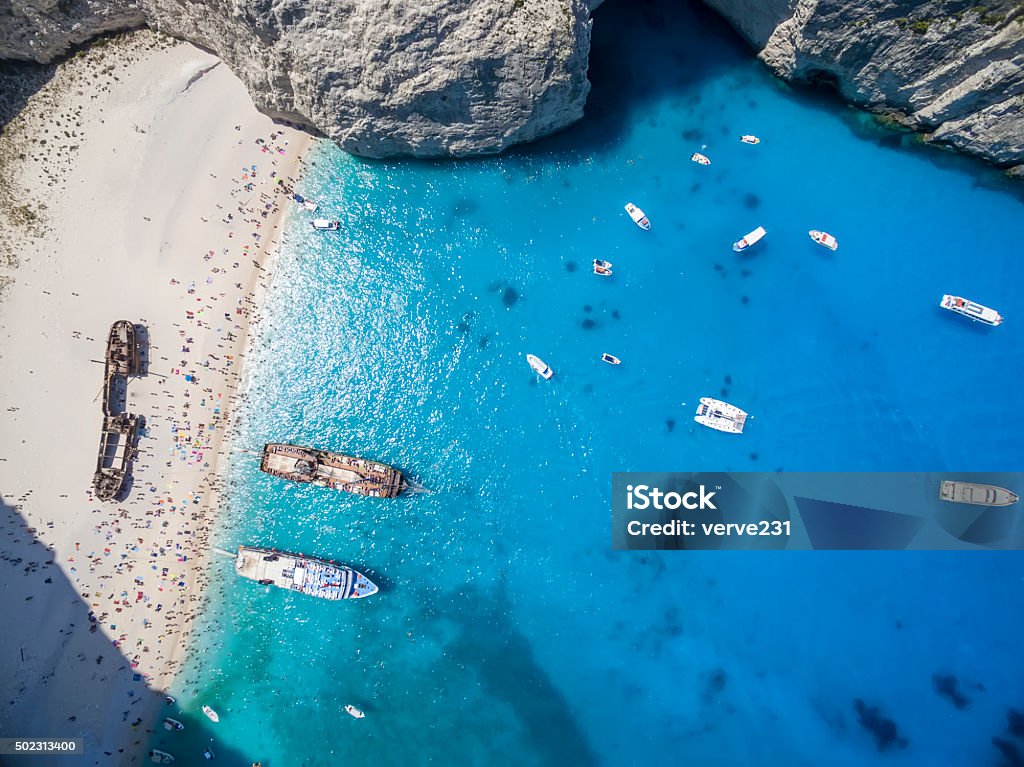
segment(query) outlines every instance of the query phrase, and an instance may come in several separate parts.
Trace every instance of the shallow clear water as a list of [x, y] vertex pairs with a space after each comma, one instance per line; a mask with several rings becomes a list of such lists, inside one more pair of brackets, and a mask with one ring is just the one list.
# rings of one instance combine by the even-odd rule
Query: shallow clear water
[[[234, 491], [216, 539], [227, 550], [243, 542], [333, 557], [367, 571], [383, 588], [373, 599], [331, 604], [239, 581], [218, 557], [196, 657], [179, 690], [190, 730], [177, 741], [179, 762], [211, 736], [222, 758], [276, 765], [573, 764], [862, 765], [877, 757], [895, 765], [993, 764], [1008, 705], [1019, 705], [1024, 662], [1018, 650], [1024, 561], [1018, 554], [611, 553], [610, 472], [622, 470], [1004, 470], [1020, 468], [1021, 285], [1024, 263], [1006, 243], [1024, 214], [1022, 202], [969, 162], [909, 146], [821, 94], [795, 93], [771, 79], [715, 17], [686, 5], [658, 10], [610, 2], [596, 14], [592, 94], [585, 123], [547, 142], [494, 159], [452, 163], [365, 163], [322, 145], [301, 191], [344, 220], [341, 233], [313, 233], [301, 211], [294, 214], [267, 303], [268, 318], [248, 360], [250, 402], [236, 447], [258, 450], [265, 441], [292, 441], [376, 458], [401, 467], [433, 493], [384, 502], [296, 486], [258, 473], [256, 460], [239, 452], [230, 468]], [[698, 428], [690, 419], [699, 396], [727, 398], [756, 416], [741, 439]], [[881, 755], [853, 712], [858, 697], [892, 717], [909, 744]], [[982, 328], [937, 308], [944, 291], [997, 307], [1008, 320], [1001, 329]], [[971, 704], [960, 711], [934, 692], [932, 674], [955, 673]], [[760, 224], [770, 233], [749, 255], [736, 256], [730, 243]], [[557, 371], [551, 382], [539, 381], [524, 363], [527, 351], [539, 355]], [[639, 204], [652, 219], [652, 232], [640, 232], [622, 210], [627, 200]], [[841, 242], [835, 255], [808, 240], [810, 228], [826, 229]], [[203, 702], [221, 711], [221, 724], [207, 728], [195, 715]], [[590, 274], [593, 257], [615, 262], [612, 279]], [[347, 702], [368, 712], [358, 723], [340, 712]], [[713, 159], [709, 168], [688, 161], [696, 149]], [[617, 369], [600, 362], [605, 350], [624, 359]], [[763, 138], [756, 148], [737, 141], [742, 132]]]

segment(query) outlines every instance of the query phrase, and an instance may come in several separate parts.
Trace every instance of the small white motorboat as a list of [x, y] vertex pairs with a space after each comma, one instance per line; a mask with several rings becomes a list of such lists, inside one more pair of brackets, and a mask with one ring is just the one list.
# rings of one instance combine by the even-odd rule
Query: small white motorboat
[[992, 326], [999, 326], [1005, 319], [995, 310], [960, 297], [946, 294], [941, 298], [940, 307]]
[[746, 250], [758, 242], [766, 235], [766, 230], [760, 226], [755, 229], [733, 244], [733, 250], [737, 252], [741, 252]]
[[808, 233], [811, 239], [817, 243], [833, 251], [837, 251], [838, 245], [837, 240], [831, 235], [825, 232], [816, 230], [810, 230]]
[[613, 273], [611, 268], [613, 264], [610, 262], [598, 259], [593, 259], [593, 273], [602, 276], [611, 276]]
[[940, 499], [958, 503], [992, 506], [1009, 506], [1018, 502], [1019, 497], [1010, 490], [997, 486], [945, 480], [940, 483]]
[[207, 705], [203, 705], [201, 711], [206, 715], [208, 719], [215, 723], [219, 722], [219, 716], [215, 710], [211, 706]]
[[314, 229], [325, 231], [329, 230], [330, 231], [338, 230], [340, 227], [340, 221], [333, 221], [326, 219], [318, 218], [312, 220], [311, 224]]
[[169, 705], [173, 705], [176, 703], [176, 699], [172, 696], [168, 695], [165, 695], [164, 698], [166, 704]]
[[747, 135], [740, 136], [740, 142], [752, 145], [756, 145], [760, 143], [760, 139], [753, 135]]
[[651, 226], [649, 221], [644, 212], [632, 203], [628, 203], [624, 206], [626, 211], [634, 222], [642, 229], [646, 231], [650, 230]]
[[314, 212], [318, 209], [318, 205], [312, 201], [304, 198], [298, 194], [293, 194], [292, 197], [295, 202], [303, 206], [306, 211]]
[[612, 365], [621, 365], [621, 360], [615, 356], [608, 353], [603, 353], [601, 359], [605, 362]]
[[359, 719], [365, 718], [365, 713], [351, 704], [347, 704], [344, 708], [345, 712], [354, 718]]
[[691, 156], [690, 160], [700, 165], [709, 166], [711, 163], [710, 159], [706, 156], [698, 152], [694, 152]]
[[538, 374], [545, 379], [550, 379], [553, 375], [553, 371], [544, 361], [532, 354], [527, 354], [526, 359], [531, 368]]
[[742, 433], [748, 414], [734, 405], [712, 398], [702, 397], [694, 418], [697, 423], [713, 429], [729, 433]]
[[165, 729], [175, 731], [180, 731], [184, 729], [184, 725], [179, 721], [169, 717], [168, 717], [163, 720], [163, 725]]
[[153, 763], [168, 764], [173, 763], [175, 760], [174, 756], [164, 751], [153, 749], [149, 753], [150, 759]]

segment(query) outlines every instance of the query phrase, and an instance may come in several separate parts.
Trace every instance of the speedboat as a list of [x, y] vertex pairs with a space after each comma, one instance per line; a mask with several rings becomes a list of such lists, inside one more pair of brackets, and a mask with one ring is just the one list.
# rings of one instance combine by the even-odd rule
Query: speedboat
[[149, 755], [152, 762], [155, 763], [169, 764], [174, 762], [175, 758], [167, 752], [156, 749], [152, 749]]
[[744, 135], [740, 137], [740, 141], [744, 143], [752, 145], [756, 145], [760, 143], [760, 139], [753, 135]]
[[545, 379], [549, 379], [553, 376], [553, 372], [547, 364], [539, 358], [532, 354], [527, 354], [526, 359], [531, 368], [538, 374]]
[[713, 429], [729, 433], [742, 433], [748, 414], [734, 405], [712, 398], [702, 397], [694, 418], [697, 423]]
[[215, 710], [208, 705], [203, 705], [201, 711], [206, 715], [208, 719], [215, 723], [219, 722], [219, 716]]
[[644, 212], [632, 203], [628, 203], [624, 206], [626, 211], [634, 222], [643, 230], [650, 230], [651, 226], [649, 221]]
[[701, 165], [707, 166], [711, 164], [710, 159], [706, 156], [698, 152], [694, 152], [691, 156], [690, 160]]
[[939, 499], [960, 503], [991, 506], [1009, 506], [1018, 502], [1019, 497], [1010, 490], [997, 486], [945, 480], [940, 483]]
[[607, 353], [602, 353], [602, 361], [612, 365], [617, 365], [621, 364], [621, 360], [615, 356]]
[[831, 235], [825, 232], [816, 230], [810, 230], [808, 233], [811, 239], [817, 243], [834, 251], [836, 251], [838, 247], [837, 240]]
[[340, 229], [340, 221], [333, 221], [320, 218], [311, 220], [311, 224], [315, 230], [328, 230], [332, 231]]
[[612, 263], [604, 260], [596, 259], [593, 262], [593, 273], [602, 276], [611, 276], [613, 273], [611, 269]]
[[992, 326], [997, 326], [1001, 324], [1004, 318], [995, 310], [960, 297], [946, 294], [941, 298], [940, 307]]
[[766, 230], [760, 226], [755, 229], [733, 244], [733, 250], [736, 252], [741, 252], [746, 250], [759, 241], [765, 236]]
[[354, 718], [359, 719], [365, 718], [365, 713], [351, 704], [347, 704], [344, 709], [348, 714]]
[[184, 725], [179, 721], [169, 717], [168, 717], [163, 720], [163, 725], [165, 729], [169, 730], [173, 730], [180, 731], [184, 729]]

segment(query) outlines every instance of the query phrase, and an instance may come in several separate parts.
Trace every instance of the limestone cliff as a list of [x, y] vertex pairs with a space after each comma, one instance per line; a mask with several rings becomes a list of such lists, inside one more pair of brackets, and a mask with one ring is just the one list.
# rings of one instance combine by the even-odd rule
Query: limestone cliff
[[[258, 106], [271, 114], [313, 126], [353, 153], [372, 157], [466, 155], [493, 152], [546, 135], [580, 119], [589, 86], [586, 76], [590, 41], [591, 13], [600, 0], [0, 0], [0, 57], [48, 61], [95, 34], [146, 24], [215, 51], [247, 84]], [[976, 0], [704, 0], [734, 24], [778, 75], [794, 81], [829, 81], [852, 102], [888, 114], [940, 142], [970, 151], [1005, 166], [1024, 166], [1024, 1], [998, 0], [990, 6], [972, 5]]]
[[67, 52], [69, 48], [106, 33], [141, 27], [146, 20], [137, 0], [0, 0], [0, 59], [18, 59], [47, 63]]
[[895, 119], [926, 134], [929, 140], [961, 148], [1005, 166], [1024, 165], [1024, 3], [1015, 1], [982, 6], [971, 0], [950, 1], [874, 0], [704, 0], [732, 23], [759, 52], [759, 57], [780, 76], [794, 81], [828, 81], [855, 104], [892, 115]]

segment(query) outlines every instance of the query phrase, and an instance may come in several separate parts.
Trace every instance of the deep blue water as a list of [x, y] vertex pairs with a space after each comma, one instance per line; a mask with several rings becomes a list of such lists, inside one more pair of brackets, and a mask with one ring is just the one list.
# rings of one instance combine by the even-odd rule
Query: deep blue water
[[[909, 144], [820, 93], [794, 92], [772, 79], [716, 17], [685, 4], [659, 9], [609, 1], [596, 15], [588, 120], [558, 137], [498, 158], [448, 163], [367, 163], [322, 144], [301, 190], [344, 221], [341, 233], [318, 234], [295, 212], [267, 302], [268, 318], [247, 360], [249, 401], [236, 447], [258, 450], [265, 441], [291, 441], [364, 455], [400, 466], [434, 492], [384, 503], [291, 484], [258, 473], [255, 459], [239, 452], [229, 470], [235, 488], [215, 541], [228, 550], [243, 542], [331, 556], [366, 570], [383, 588], [371, 599], [331, 604], [236, 580], [229, 561], [217, 558], [197, 656], [178, 690], [191, 729], [176, 743], [180, 762], [212, 736], [222, 761], [284, 765], [865, 765], [996, 765], [1008, 707], [1024, 707], [1024, 661], [1019, 651], [1024, 561], [1018, 554], [611, 553], [610, 472], [625, 470], [1019, 470], [1023, 260], [1008, 246], [1024, 214], [1023, 203], [976, 164]], [[698, 398], [710, 395], [733, 401], [756, 416], [742, 438], [701, 429], [691, 421]], [[937, 308], [946, 291], [998, 308], [1008, 321], [998, 329], [981, 328]], [[856, 698], [881, 709], [908, 743], [881, 754], [853, 710]], [[959, 710], [933, 690], [933, 674], [954, 674], [970, 704]], [[748, 256], [736, 256], [730, 243], [760, 224], [770, 233]], [[524, 363], [527, 351], [539, 355], [557, 371], [551, 382], [539, 381]], [[810, 228], [827, 229], [841, 242], [835, 255], [808, 240]], [[654, 224], [647, 234], [622, 211], [627, 200], [641, 205]], [[195, 714], [203, 702], [220, 710], [221, 724], [203, 728]], [[612, 279], [590, 274], [593, 257], [615, 262]], [[340, 712], [347, 702], [368, 712], [358, 723]], [[619, 369], [599, 362], [605, 350], [624, 359]], [[696, 149], [713, 159], [709, 168], [688, 161]], [[740, 144], [743, 132], [761, 136], [759, 147]]]

